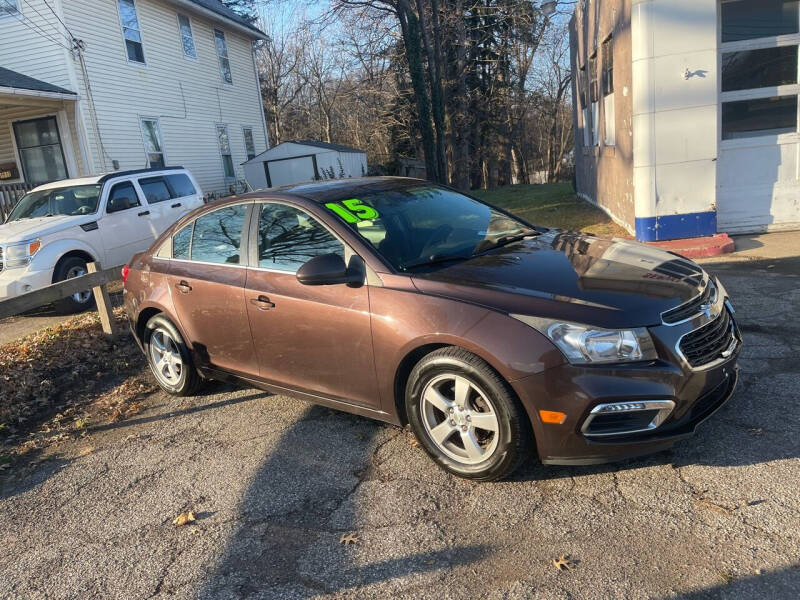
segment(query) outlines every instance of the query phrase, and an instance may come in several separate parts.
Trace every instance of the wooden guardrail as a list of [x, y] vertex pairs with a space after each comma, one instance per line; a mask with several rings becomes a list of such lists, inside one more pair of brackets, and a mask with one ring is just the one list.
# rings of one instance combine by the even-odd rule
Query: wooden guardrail
[[104, 333], [110, 336], [115, 335], [113, 313], [107, 289], [107, 283], [120, 279], [122, 265], [103, 270], [98, 262], [87, 263], [88, 274], [73, 278], [6, 300], [0, 301], [0, 319], [20, 314], [30, 310], [87, 290], [91, 288], [93, 292]]

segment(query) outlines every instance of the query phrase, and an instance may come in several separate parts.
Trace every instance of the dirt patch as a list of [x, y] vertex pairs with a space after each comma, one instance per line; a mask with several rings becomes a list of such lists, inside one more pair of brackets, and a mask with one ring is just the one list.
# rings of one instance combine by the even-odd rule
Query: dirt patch
[[119, 308], [115, 313], [118, 329], [124, 333], [112, 341], [103, 334], [97, 313], [80, 315], [60, 324], [0, 347], [0, 462], [10, 462], [14, 456], [73, 435], [80, 435], [87, 425], [122, 419], [139, 411], [137, 402], [157, 388], [147, 369], [144, 357], [127, 330], [123, 313]]

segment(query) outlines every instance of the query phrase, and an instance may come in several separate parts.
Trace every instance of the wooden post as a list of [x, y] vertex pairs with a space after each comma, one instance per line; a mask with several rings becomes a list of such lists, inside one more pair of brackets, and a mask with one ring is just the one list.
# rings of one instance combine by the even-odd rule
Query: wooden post
[[[115, 326], [112, 308], [107, 288], [107, 284], [104, 283], [93, 288], [93, 292], [103, 331], [107, 335], [111, 337], [115, 337]], [[96, 273], [102, 270], [99, 263], [95, 262], [89, 262], [87, 266], [88, 273]]]

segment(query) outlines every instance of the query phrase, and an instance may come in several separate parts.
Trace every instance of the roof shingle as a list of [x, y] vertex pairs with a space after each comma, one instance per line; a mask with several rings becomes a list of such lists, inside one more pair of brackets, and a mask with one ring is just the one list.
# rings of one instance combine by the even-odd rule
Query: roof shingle
[[48, 83], [8, 69], [0, 67], [0, 87], [4, 87], [63, 94], [78, 95], [74, 92]]

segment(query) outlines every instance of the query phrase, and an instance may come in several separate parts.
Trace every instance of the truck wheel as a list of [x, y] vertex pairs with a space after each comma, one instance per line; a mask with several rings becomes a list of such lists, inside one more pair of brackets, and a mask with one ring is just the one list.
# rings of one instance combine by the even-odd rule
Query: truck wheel
[[[95, 303], [94, 296], [91, 290], [77, 293], [53, 303], [56, 310], [59, 314], [69, 314], [78, 313], [94, 307]], [[88, 273], [87, 264], [85, 260], [76, 256], [69, 256], [59, 261], [54, 272], [53, 282], [55, 283], [84, 275]]]

